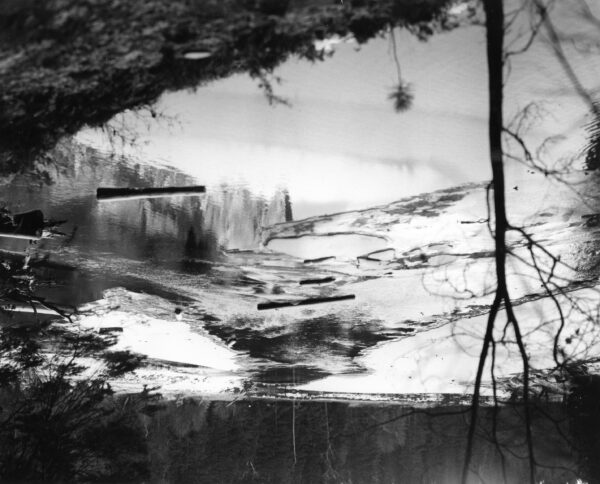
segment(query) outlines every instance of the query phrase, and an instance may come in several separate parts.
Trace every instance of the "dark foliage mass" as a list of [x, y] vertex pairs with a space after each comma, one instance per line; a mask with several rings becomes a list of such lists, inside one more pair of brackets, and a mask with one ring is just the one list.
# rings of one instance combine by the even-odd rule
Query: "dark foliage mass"
[[[4, 327], [0, 335], [0, 352], [2, 359], [0, 366], [0, 478], [5, 482], [32, 480], [47, 482], [67, 482], [87, 480], [140, 479], [147, 475], [148, 465], [145, 444], [141, 431], [140, 414], [154, 407], [158, 395], [147, 390], [137, 395], [115, 397], [107, 379], [133, 370], [139, 365], [141, 358], [128, 352], [106, 352], [114, 342], [111, 338], [71, 328], [63, 324], [31, 324]], [[101, 359], [103, 355], [107, 362], [106, 368], [94, 369], [85, 364], [87, 358]]]
[[588, 476], [589, 482], [594, 483], [600, 482], [600, 462], [597, 458], [600, 454], [600, 443], [596, 437], [600, 429], [600, 377], [584, 372], [580, 375], [573, 377], [573, 389], [567, 401], [569, 406], [570, 424], [574, 438], [572, 444], [576, 449], [581, 450], [579, 466], [583, 475]]
[[[412, 408], [399, 405], [353, 404], [339, 402], [275, 401], [200, 402], [185, 400], [166, 404], [164, 410], [149, 418], [147, 442], [151, 465], [151, 481], [208, 483], [217, 482], [240, 483], [377, 483], [403, 482], [411, 483], [458, 483], [468, 423], [465, 417], [466, 408], [447, 405], [443, 408]], [[521, 457], [524, 449], [521, 408], [506, 406], [496, 412], [491, 408], [484, 409], [475, 451], [478, 477], [468, 482], [527, 482], [527, 461]], [[563, 417], [560, 405], [547, 405], [536, 413], [535, 430], [545, 437], [540, 440], [540, 460], [551, 465], [539, 471], [537, 482], [574, 482], [573, 456], [565, 452], [559, 431], [566, 431], [566, 426], [559, 423], [556, 428], [550, 418], [558, 420]], [[491, 436], [495, 418], [502, 426], [503, 432], [495, 442]], [[505, 481], [500, 463], [500, 452], [505, 452]]]
[[408, 110], [412, 105], [414, 97], [410, 84], [400, 82], [396, 87], [390, 94], [389, 97], [394, 103], [394, 109], [398, 112], [402, 112]]
[[[365, 42], [394, 25], [408, 28], [421, 38], [425, 38], [437, 28], [450, 28], [445, 22], [444, 9], [449, 0], [368, 0], [341, 3], [279, 0], [143, 0], [50, 0], [45, 2], [12, 0], [3, 3], [0, 9], [0, 76], [3, 92], [0, 98], [0, 164], [6, 170], [16, 169], [41, 149], [52, 146], [61, 135], [74, 133], [84, 125], [100, 125], [119, 112], [151, 103], [164, 91], [191, 87], [239, 72], [247, 72], [260, 81], [270, 99], [274, 99], [268, 75], [291, 54], [310, 61], [322, 60], [323, 52], [315, 48], [314, 41], [333, 35], [352, 35], [360, 42]], [[185, 56], [191, 52], [202, 52], [207, 56], [194, 60]]]

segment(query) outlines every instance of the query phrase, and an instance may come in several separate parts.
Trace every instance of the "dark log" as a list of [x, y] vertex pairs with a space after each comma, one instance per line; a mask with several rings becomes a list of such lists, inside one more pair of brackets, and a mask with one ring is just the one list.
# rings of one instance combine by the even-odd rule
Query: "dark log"
[[302, 285], [319, 284], [332, 282], [336, 281], [334, 277], [325, 277], [323, 278], [318, 278], [301, 280], [298, 284]]
[[110, 334], [116, 332], [123, 332], [123, 327], [104, 327], [98, 329], [99, 334]]
[[174, 196], [188, 196], [200, 194], [206, 191], [204, 186], [185, 186], [181, 187], [144, 188], [97, 188], [97, 200], [148, 198]]
[[280, 308], [297, 306], [317, 304], [321, 303], [334, 302], [338, 301], [355, 299], [355, 295], [342, 295], [344, 296], [320, 297], [307, 299], [296, 301], [284, 301], [278, 302], [274, 301], [265, 303], [259, 303], [256, 308], [259, 310], [276, 309]]
[[331, 259], [335, 259], [335, 257], [333, 256], [325, 256], [327, 257], [323, 257], [312, 259], [307, 259], [303, 261], [306, 264], [314, 263], [318, 263], [326, 261]]

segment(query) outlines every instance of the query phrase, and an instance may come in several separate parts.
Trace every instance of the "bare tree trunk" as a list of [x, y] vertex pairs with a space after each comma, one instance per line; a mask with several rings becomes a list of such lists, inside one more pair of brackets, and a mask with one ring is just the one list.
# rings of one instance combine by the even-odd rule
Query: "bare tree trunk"
[[492, 180], [494, 196], [496, 270], [499, 287], [506, 279], [505, 268], [506, 252], [505, 235], [507, 228], [507, 222], [505, 200], [505, 187], [502, 143], [503, 121], [503, 63], [504, 21], [503, 0], [483, 0], [486, 16], [488, 75], [489, 107], [489, 144], [492, 169]]
[[[506, 266], [507, 249], [506, 244], [506, 233], [509, 228], [506, 211], [505, 186], [502, 140], [503, 128], [503, 59], [504, 37], [504, 9], [503, 0], [483, 0], [486, 19], [489, 108], [489, 143], [492, 172], [492, 182], [494, 197], [494, 219], [495, 260], [497, 280], [497, 289], [490, 311], [478, 366], [473, 394], [471, 417], [462, 478], [463, 484], [467, 482], [472, 455], [478, 412], [482, 378], [490, 347], [494, 342], [494, 326], [502, 302], [504, 302], [508, 321], [512, 325], [523, 361], [524, 377], [524, 398], [527, 439], [530, 467], [530, 483], [534, 482], [534, 463], [528, 402], [529, 369], [528, 361], [519, 326], [513, 311], [507, 285]], [[495, 363], [492, 355], [492, 370]]]
[[[525, 419], [525, 427], [529, 461], [529, 479], [531, 484], [535, 483], [535, 462], [531, 429], [531, 418], [529, 404], [529, 362], [519, 324], [514, 312], [507, 285], [506, 264], [507, 251], [506, 242], [506, 233], [511, 227], [507, 221], [502, 139], [503, 130], [503, 94], [504, 40], [504, 9], [503, 0], [483, 0], [486, 17], [487, 54], [488, 68], [489, 118], [489, 142], [492, 171], [492, 183], [494, 195], [494, 230], [497, 289], [490, 311], [478, 366], [473, 394], [471, 417], [462, 478], [462, 483], [466, 484], [472, 455], [478, 412], [482, 378], [490, 347], [495, 345], [494, 336], [494, 326], [502, 303], [504, 303], [508, 324], [513, 328], [517, 345], [523, 362], [523, 399]], [[493, 380], [494, 355], [493, 351], [491, 364]]]

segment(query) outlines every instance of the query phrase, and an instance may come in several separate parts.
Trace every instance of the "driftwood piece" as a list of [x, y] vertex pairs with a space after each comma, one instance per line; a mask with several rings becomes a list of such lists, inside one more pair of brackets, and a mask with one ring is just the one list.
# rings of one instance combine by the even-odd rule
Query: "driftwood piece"
[[349, 295], [326, 297], [320, 297], [312, 298], [296, 301], [274, 301], [263, 303], [259, 303], [257, 306], [257, 310], [278, 309], [279, 308], [290, 307], [323, 303], [340, 301], [345, 300], [350, 300], [355, 299], [355, 295], [351, 294], [353, 295]]
[[117, 332], [123, 332], [123, 327], [103, 327], [98, 329], [98, 333], [101, 334], [111, 334]]
[[120, 188], [102, 187], [98, 188], [96, 196], [98, 200], [125, 200], [145, 198], [150, 198], [176, 196], [191, 196], [201, 194], [206, 191], [204, 186], [182, 186], [180, 187], [143, 188]]
[[302, 262], [305, 264], [319, 263], [322, 262], [329, 260], [335, 259], [335, 257], [333, 256], [325, 256], [327, 257], [323, 257], [312, 259], [306, 259]]
[[301, 280], [299, 283], [301, 285], [322, 284], [325, 283], [334, 282], [336, 278], [332, 277], [326, 277], [322, 278], [318, 278]]

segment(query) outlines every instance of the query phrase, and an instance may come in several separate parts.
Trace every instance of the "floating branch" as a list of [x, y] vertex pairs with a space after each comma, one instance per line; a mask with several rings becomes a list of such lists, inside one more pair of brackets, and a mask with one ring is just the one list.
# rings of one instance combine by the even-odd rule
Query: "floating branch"
[[123, 332], [123, 327], [103, 327], [98, 329], [98, 333], [101, 334], [111, 334], [117, 332]]
[[164, 197], [173, 196], [193, 196], [201, 193], [205, 193], [205, 186], [187, 186], [183, 187], [144, 188], [97, 188], [97, 200], [121, 200]]
[[379, 254], [391, 253], [393, 258], [395, 255], [395, 250], [392, 248], [383, 248], [385, 249], [381, 249], [370, 252], [367, 254], [366, 255], [370, 257]]
[[321, 284], [325, 283], [334, 282], [336, 278], [332, 277], [326, 277], [322, 278], [318, 278], [301, 280], [299, 283], [300, 285]]
[[280, 308], [315, 304], [347, 300], [355, 299], [355, 295], [342, 295], [344, 296], [321, 297], [306, 299], [298, 301], [289, 301], [275, 302], [259, 303], [256, 308], [259, 310], [276, 309]]
[[252, 285], [258, 285], [262, 286], [266, 285], [266, 282], [256, 279], [252, 278], [248, 276], [243, 275], [238, 278], [238, 282], [245, 284]]
[[303, 261], [305, 264], [318, 263], [333, 259], [335, 259], [335, 257], [333, 256], [325, 256], [327, 257], [323, 257], [312, 259], [307, 259]]
[[[358, 256], [357, 259], [359, 262], [362, 260], [378, 262], [384, 262], [391, 259], [395, 258], [395, 250], [391, 248], [386, 248], [384, 249], [376, 250], [364, 255]], [[376, 255], [381, 255], [384, 257], [373, 257]], [[390, 258], [384, 258], [386, 253]]]
[[487, 219], [481, 218], [477, 220], [462, 220], [458, 223], [463, 224], [480, 224], [486, 223], [490, 220]]

